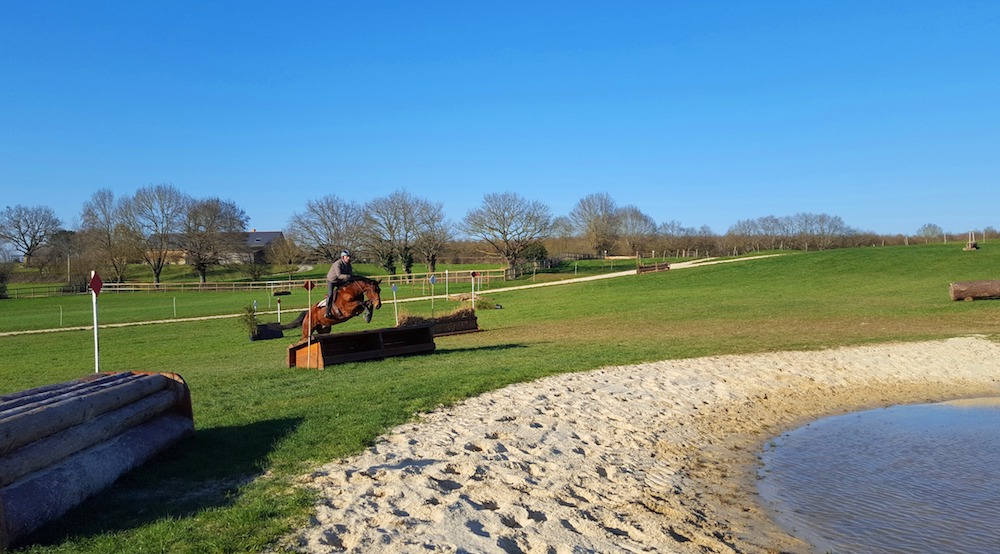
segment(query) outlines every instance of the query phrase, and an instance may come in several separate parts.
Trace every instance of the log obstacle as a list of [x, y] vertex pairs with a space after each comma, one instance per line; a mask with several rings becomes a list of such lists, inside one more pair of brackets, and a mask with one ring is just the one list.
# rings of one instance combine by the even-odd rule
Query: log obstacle
[[380, 359], [388, 357], [433, 352], [435, 348], [434, 337], [430, 324], [405, 327], [389, 328], [343, 333], [314, 335], [311, 339], [304, 339], [288, 347], [287, 367], [304, 367], [321, 369], [327, 366], [348, 362]]
[[86, 378], [0, 396], [0, 551], [8, 548], [13, 542], [62, 515], [88, 497], [112, 484], [122, 474], [146, 462], [156, 454], [194, 432], [190, 392], [179, 374], [125, 372], [95, 374]]
[[1000, 299], [1000, 280], [982, 280], [980, 281], [954, 282], [950, 284], [950, 296], [952, 300]]
[[669, 262], [660, 262], [649, 265], [637, 265], [637, 274], [641, 274], [655, 272], [666, 271], [670, 269], [670, 265]]

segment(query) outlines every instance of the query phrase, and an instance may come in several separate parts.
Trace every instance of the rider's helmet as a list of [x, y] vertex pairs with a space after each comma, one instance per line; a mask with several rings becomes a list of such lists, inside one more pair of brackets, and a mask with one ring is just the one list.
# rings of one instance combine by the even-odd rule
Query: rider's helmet
[[341, 257], [346, 257], [344, 256], [350, 257], [351, 255], [350, 251], [346, 249], [341, 252]]

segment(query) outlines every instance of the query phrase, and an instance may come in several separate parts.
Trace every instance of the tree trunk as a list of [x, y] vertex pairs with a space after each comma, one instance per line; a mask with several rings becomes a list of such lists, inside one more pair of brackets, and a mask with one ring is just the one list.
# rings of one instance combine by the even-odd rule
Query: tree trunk
[[1000, 280], [984, 280], [980, 281], [954, 282], [950, 284], [950, 295], [952, 300], [996, 299], [1000, 297]]

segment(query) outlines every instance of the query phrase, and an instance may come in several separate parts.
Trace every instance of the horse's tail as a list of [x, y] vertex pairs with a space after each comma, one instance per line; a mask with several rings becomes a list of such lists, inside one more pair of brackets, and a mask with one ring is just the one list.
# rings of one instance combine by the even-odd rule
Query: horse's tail
[[287, 324], [282, 324], [281, 327], [283, 329], [291, 329], [301, 327], [304, 320], [306, 316], [308, 310], [301, 312], [297, 318], [293, 321]]

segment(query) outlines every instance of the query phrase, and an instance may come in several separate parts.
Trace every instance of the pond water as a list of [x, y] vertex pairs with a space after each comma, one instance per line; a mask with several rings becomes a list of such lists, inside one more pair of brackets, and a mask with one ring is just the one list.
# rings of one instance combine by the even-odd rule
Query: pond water
[[1000, 552], [1000, 397], [933, 404], [898, 406], [823, 419], [774, 439], [764, 450], [757, 488], [766, 505], [772, 510], [774, 519], [788, 532], [811, 543], [818, 552], [853, 553]]

